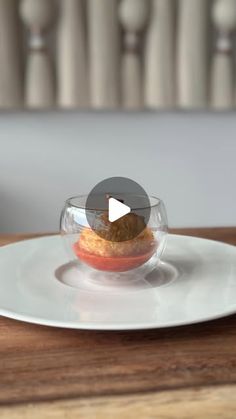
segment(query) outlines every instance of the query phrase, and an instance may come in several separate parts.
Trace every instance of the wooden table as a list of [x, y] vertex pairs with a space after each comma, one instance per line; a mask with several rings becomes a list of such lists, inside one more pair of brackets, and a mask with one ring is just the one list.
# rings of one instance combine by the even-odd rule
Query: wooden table
[[[236, 418], [236, 316], [231, 316], [226, 318], [197, 325], [177, 328], [135, 332], [98, 332], [57, 329], [18, 322], [0, 317], [0, 418], [52, 419], [59, 418], [73, 419], [84, 418], [108, 419], [145, 418], [175, 418], [182, 419], [199, 418], [203, 419], [214, 418]], [[236, 244], [236, 228], [214, 229], [176, 230], [173, 232], [201, 236]], [[22, 235], [8, 236], [1, 235], [0, 245], [31, 237]]]

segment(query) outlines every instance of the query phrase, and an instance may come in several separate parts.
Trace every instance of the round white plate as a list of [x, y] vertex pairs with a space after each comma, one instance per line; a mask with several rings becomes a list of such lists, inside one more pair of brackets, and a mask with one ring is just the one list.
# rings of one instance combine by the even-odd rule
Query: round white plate
[[50, 326], [71, 328], [101, 330], [124, 330], [157, 328], [184, 325], [219, 318], [236, 312], [236, 247], [217, 242], [190, 237], [169, 235], [162, 265], [149, 276], [140, 280], [120, 283], [115, 275], [105, 281], [101, 272], [98, 276], [94, 270], [95, 278], [86, 276], [86, 268], [82, 267], [80, 271], [68, 259], [60, 236], [53, 236], [24, 241], [0, 248], [0, 315], [23, 321]]

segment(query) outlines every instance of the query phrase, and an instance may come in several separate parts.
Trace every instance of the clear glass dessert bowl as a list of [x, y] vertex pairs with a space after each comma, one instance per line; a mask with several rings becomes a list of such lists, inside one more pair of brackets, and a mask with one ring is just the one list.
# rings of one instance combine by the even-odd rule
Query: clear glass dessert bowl
[[[165, 247], [167, 234], [167, 217], [164, 203], [158, 198], [149, 196], [150, 205], [148, 209], [148, 220], [142, 216], [144, 208], [132, 208], [130, 213], [113, 222], [109, 222], [108, 212], [108, 208], [95, 208], [87, 207], [87, 196], [83, 195], [70, 198], [66, 201], [61, 214], [60, 225], [60, 230], [68, 252], [71, 261], [77, 262], [78, 267], [85, 267], [90, 270], [101, 272], [105, 275], [114, 275], [119, 273], [119, 278], [128, 274], [129, 278], [131, 273], [137, 274], [146, 275], [158, 266], [163, 251]], [[143, 201], [138, 196], [139, 202]]]

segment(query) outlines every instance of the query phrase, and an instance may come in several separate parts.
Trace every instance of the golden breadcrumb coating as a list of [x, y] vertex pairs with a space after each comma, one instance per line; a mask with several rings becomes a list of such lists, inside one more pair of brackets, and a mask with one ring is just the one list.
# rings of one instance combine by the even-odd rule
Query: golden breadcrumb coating
[[114, 242], [118, 242], [130, 240], [137, 236], [145, 229], [146, 225], [143, 217], [134, 213], [130, 213], [114, 222], [110, 222], [108, 218], [108, 212], [104, 212], [103, 214], [96, 218], [96, 224], [94, 225], [94, 229], [98, 234], [100, 236], [104, 239]]
[[148, 252], [152, 250], [156, 247], [156, 242], [153, 234], [151, 230], [146, 227], [138, 236], [131, 240], [123, 241], [119, 242], [106, 240], [97, 235], [94, 231], [88, 228], [84, 228], [80, 236], [79, 243], [80, 249], [92, 254], [104, 257], [113, 257], [115, 256], [120, 257], [143, 254]]

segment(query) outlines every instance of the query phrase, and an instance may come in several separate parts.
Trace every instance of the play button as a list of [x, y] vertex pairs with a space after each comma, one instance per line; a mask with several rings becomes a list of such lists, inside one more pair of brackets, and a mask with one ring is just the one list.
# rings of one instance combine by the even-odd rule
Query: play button
[[129, 214], [131, 211], [130, 207], [126, 205], [114, 198], [110, 197], [109, 199], [108, 214], [108, 218], [110, 222], [113, 222], [121, 218], [127, 214]]
[[122, 177], [111, 177], [100, 182], [92, 189], [87, 198], [85, 211], [88, 224], [97, 235], [106, 240], [115, 242], [131, 240], [138, 236], [146, 227], [149, 221], [151, 208], [149, 198], [143, 187], [136, 182], [128, 178]]

